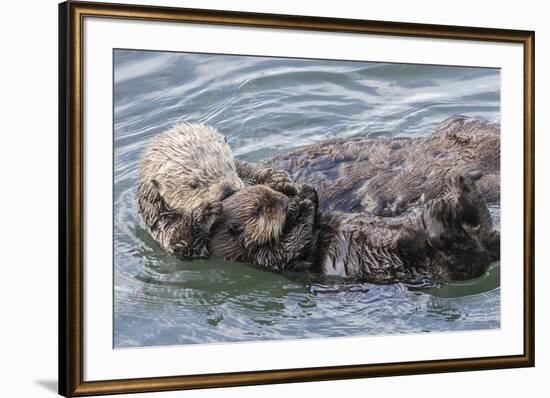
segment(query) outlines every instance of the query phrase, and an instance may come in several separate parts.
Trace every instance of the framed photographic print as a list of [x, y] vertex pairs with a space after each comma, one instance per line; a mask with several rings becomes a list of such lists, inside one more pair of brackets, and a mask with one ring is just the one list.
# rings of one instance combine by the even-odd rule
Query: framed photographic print
[[59, 246], [59, 392], [66, 396], [124, 393], [534, 366], [534, 31], [525, 31], [79, 2], [67, 2], [59, 5], [60, 233]]

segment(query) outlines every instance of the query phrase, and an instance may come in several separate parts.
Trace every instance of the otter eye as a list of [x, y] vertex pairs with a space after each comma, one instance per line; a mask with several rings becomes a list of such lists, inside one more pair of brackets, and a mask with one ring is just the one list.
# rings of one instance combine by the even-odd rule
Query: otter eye
[[253, 214], [253, 216], [259, 216], [262, 210], [260, 206], [259, 206], [255, 208]]

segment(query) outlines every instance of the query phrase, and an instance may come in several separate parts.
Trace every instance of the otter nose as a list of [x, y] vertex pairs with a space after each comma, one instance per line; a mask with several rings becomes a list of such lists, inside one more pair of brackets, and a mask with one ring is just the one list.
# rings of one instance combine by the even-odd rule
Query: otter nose
[[221, 194], [221, 200], [223, 200], [235, 193], [235, 190], [232, 188], [228, 186], [224, 186], [222, 191]]

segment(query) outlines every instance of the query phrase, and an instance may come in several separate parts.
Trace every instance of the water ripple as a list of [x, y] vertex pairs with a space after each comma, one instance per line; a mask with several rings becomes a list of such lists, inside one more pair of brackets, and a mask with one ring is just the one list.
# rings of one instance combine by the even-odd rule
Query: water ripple
[[[429, 134], [438, 122], [458, 113], [498, 121], [500, 108], [499, 71], [490, 69], [332, 61], [149, 52], [143, 51], [117, 50], [115, 55], [115, 102], [114, 106], [115, 184], [114, 244], [115, 248], [115, 346], [119, 347], [401, 333], [498, 328], [500, 324], [500, 265], [496, 262], [481, 279], [465, 283], [434, 286], [421, 281], [409, 284], [373, 285], [300, 275], [282, 275], [262, 271], [246, 265], [215, 260], [180, 261], [162, 251], [144, 230], [136, 206], [137, 173], [140, 154], [151, 138], [179, 121], [209, 123], [225, 134], [236, 156], [253, 162], [287, 149], [335, 137], [364, 137]], [[498, 227], [500, 210], [494, 207], [491, 212]]]

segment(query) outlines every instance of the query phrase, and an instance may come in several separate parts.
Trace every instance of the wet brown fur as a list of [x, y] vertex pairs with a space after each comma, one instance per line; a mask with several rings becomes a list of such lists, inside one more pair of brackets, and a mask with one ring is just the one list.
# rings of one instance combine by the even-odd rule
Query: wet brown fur
[[242, 161], [235, 161], [224, 136], [211, 127], [196, 124], [180, 123], [169, 130], [155, 137], [143, 154], [140, 166], [138, 196], [139, 211], [148, 231], [162, 248], [182, 258], [208, 256], [206, 242], [212, 225], [222, 212], [222, 200], [247, 184], [264, 184], [292, 196], [296, 191], [295, 186], [286, 172], [266, 167], [256, 167]]
[[332, 139], [277, 155], [265, 163], [270, 166], [287, 171], [297, 183], [311, 184], [318, 191], [321, 210], [337, 210], [349, 212], [367, 212], [374, 215], [395, 216], [406, 212], [440, 196], [445, 190], [445, 175], [450, 169], [464, 173], [479, 172], [481, 177], [477, 183], [478, 188], [488, 203], [500, 202], [500, 128], [498, 124], [460, 116], [456, 116], [443, 121], [430, 136], [411, 138], [343, 139]]
[[257, 185], [246, 187], [223, 201], [223, 213], [212, 228], [208, 246], [209, 251], [213, 257], [252, 264], [272, 270], [282, 270], [294, 267], [304, 255], [311, 243], [315, 216], [315, 203], [299, 195], [290, 198], [265, 186]]
[[[224, 214], [213, 227], [209, 247], [213, 257], [248, 263], [270, 270], [309, 270], [327, 275], [337, 276], [378, 283], [385, 283], [423, 278], [429, 278], [436, 281], [459, 280], [481, 276], [491, 261], [499, 257], [500, 236], [493, 228], [484, 198], [478, 191], [474, 181], [478, 176], [449, 173], [445, 178], [446, 191], [442, 197], [428, 201], [416, 211], [403, 216], [387, 218], [366, 214], [357, 214], [334, 211], [320, 212], [316, 221], [314, 190], [306, 185], [290, 202], [289, 209], [283, 217], [284, 197], [264, 187], [251, 187], [244, 189], [224, 201]], [[266, 224], [272, 239], [267, 240], [254, 238], [261, 232], [262, 237]], [[267, 223], [251, 209], [259, 209], [271, 220]]]

